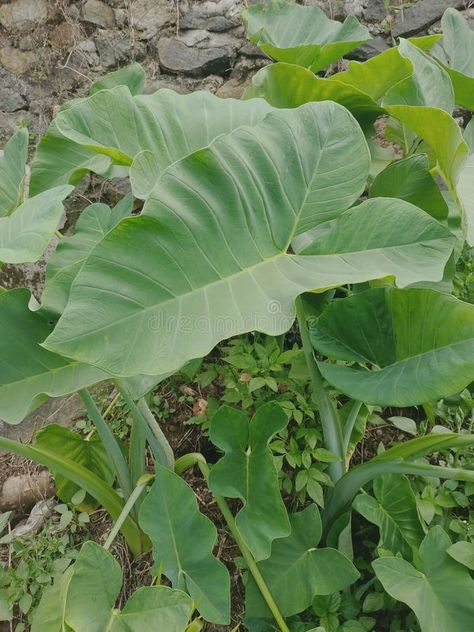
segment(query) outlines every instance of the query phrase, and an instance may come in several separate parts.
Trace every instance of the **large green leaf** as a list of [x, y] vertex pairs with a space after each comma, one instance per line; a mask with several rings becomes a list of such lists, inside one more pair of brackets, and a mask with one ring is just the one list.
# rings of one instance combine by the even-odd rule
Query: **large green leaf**
[[474, 119], [471, 119], [464, 133], [464, 138], [469, 147], [469, 155], [464, 166], [460, 172], [457, 187], [457, 194], [464, 211], [463, 218], [465, 238], [470, 246], [474, 246], [474, 133]]
[[[343, 589], [357, 580], [359, 573], [347, 557], [333, 548], [317, 548], [322, 533], [320, 516], [316, 505], [309, 505], [306, 509], [290, 516], [292, 530], [290, 536], [274, 541], [270, 558], [259, 563], [258, 567], [268, 588], [284, 617], [291, 616], [307, 609], [316, 595], [329, 595]], [[253, 579], [249, 574], [246, 585], [246, 615], [250, 618], [264, 618], [272, 616]]]
[[20, 203], [22, 199], [23, 193], [25, 174], [25, 167], [28, 155], [28, 131], [25, 127], [15, 133], [4, 146], [3, 150], [3, 154], [0, 158], [0, 218], [10, 214]]
[[[82, 438], [79, 434], [57, 424], [49, 424], [36, 435], [36, 445], [47, 448], [87, 469], [102, 479], [106, 485], [112, 486], [115, 476], [113, 468], [103, 444], [97, 436], [87, 439]], [[69, 503], [74, 495], [81, 488], [76, 484], [61, 474], [57, 474], [53, 471], [56, 487], [56, 495], [64, 502]], [[86, 510], [95, 509], [98, 504], [91, 497], [87, 498], [81, 504], [81, 509]]]
[[[153, 155], [159, 172], [183, 157], [207, 145], [220, 134], [228, 132], [243, 124], [252, 125], [260, 121], [273, 108], [262, 99], [243, 101], [232, 99], [221, 99], [208, 92], [200, 91], [185, 95], [181, 95], [171, 90], [162, 89], [151, 95], [132, 95], [126, 86], [118, 86], [109, 90], [101, 90], [60, 112], [55, 121], [56, 127], [63, 137], [89, 152], [108, 157], [116, 164], [129, 167], [141, 152], [146, 151]], [[140, 162], [133, 170], [135, 181], [139, 175], [139, 169], [143, 166]]]
[[448, 207], [438, 186], [429, 171], [429, 161], [427, 155], [421, 154], [412, 156], [392, 163], [377, 175], [372, 184], [369, 193], [369, 197], [392, 197], [405, 200], [424, 210], [437, 219], [446, 219], [448, 214]]
[[84, 543], [73, 566], [55, 580], [53, 586], [46, 589], [33, 619], [32, 632], [62, 632], [66, 629], [75, 632], [141, 632], [145, 629], [173, 632], [184, 632], [193, 609], [192, 601], [184, 592], [163, 586], [152, 586], [139, 588], [128, 600], [121, 611], [113, 609], [122, 584], [122, 571], [119, 564], [109, 552], [94, 542], [90, 541]]
[[411, 560], [412, 550], [417, 550], [424, 536], [423, 529], [418, 514], [415, 495], [407, 478], [399, 475], [384, 475], [376, 478], [373, 485], [374, 497], [365, 493], [361, 494], [354, 499], [353, 507], [369, 521], [377, 525], [380, 531], [380, 547], [395, 554], [400, 553]]
[[212, 467], [209, 478], [209, 486], [216, 495], [241, 499], [244, 504], [236, 516], [236, 525], [246, 544], [257, 561], [269, 558], [273, 540], [290, 535], [290, 526], [286, 509], [280, 494], [278, 475], [268, 443], [275, 434], [285, 428], [288, 422], [287, 415], [277, 403], [268, 403], [260, 407], [249, 422], [245, 413], [236, 409], [225, 406], [221, 407], [212, 418], [210, 429], [210, 440], [226, 454]]
[[29, 413], [49, 398], [68, 394], [107, 378], [106, 374], [96, 368], [65, 359], [40, 347], [39, 344], [52, 329], [48, 320], [40, 313], [30, 311], [28, 307], [30, 292], [24, 288], [0, 293], [0, 418], [10, 423], [19, 423]]
[[451, 558], [446, 551], [452, 545], [449, 536], [438, 526], [430, 530], [420, 547], [419, 554], [420, 564], [418, 569], [403, 559], [384, 557], [373, 562], [374, 571], [387, 592], [394, 598], [407, 604], [416, 613], [422, 632], [437, 632], [444, 630], [451, 632], [465, 632], [471, 628], [474, 620], [474, 581], [471, 577], [468, 569]]
[[0, 217], [0, 261], [10, 263], [35, 262], [41, 257], [50, 242], [55, 230], [64, 211], [62, 202], [74, 188], [68, 185], [62, 185], [28, 199], [16, 209], [12, 215], [5, 217]]
[[[439, 280], [455, 239], [447, 230], [421, 210], [403, 201], [390, 199], [370, 200], [343, 213], [363, 191], [370, 164], [367, 147], [359, 126], [347, 110], [331, 102], [306, 104], [297, 109], [272, 111], [259, 126], [241, 128], [218, 138], [209, 147], [174, 164], [161, 176], [140, 217], [123, 220], [94, 250], [73, 284], [69, 303], [53, 334], [44, 343], [47, 348], [104, 368], [117, 375], [156, 374], [176, 370], [191, 358], [205, 356], [221, 339], [255, 329], [274, 335], [286, 332], [294, 319], [294, 298], [304, 291], [395, 275], [402, 286], [422, 280]], [[296, 235], [322, 223], [316, 241], [297, 255], [287, 252]]]
[[334, 80], [319, 77], [309, 70], [292, 64], [284, 63], [275, 63], [264, 67], [254, 75], [251, 86], [245, 93], [245, 98], [260, 97], [264, 98], [273, 106], [279, 108], [293, 108], [312, 101], [320, 101], [329, 100], [334, 101], [344, 106], [350, 111], [363, 127], [370, 125], [384, 111], [369, 95], [357, 88], [345, 83]]
[[174, 588], [178, 588], [185, 591], [193, 598], [195, 606], [207, 621], [225, 625], [230, 621], [230, 582], [227, 569], [212, 553], [217, 537], [216, 529], [210, 520], [199, 512], [195, 495], [189, 485], [173, 472], [157, 465], [157, 474], [154, 484], [141, 506], [139, 521], [142, 528], [152, 541], [155, 564], [170, 580]]
[[314, 72], [321, 70], [370, 39], [370, 35], [366, 27], [362, 26], [355, 17], [349, 15], [343, 23], [330, 20], [318, 6], [302, 6], [282, 0], [271, 0], [268, 6], [261, 4], [249, 6], [242, 14], [243, 19], [247, 26], [247, 33], [250, 40], [255, 43], [267, 54], [275, 60], [292, 63], [308, 68]]
[[81, 214], [76, 224], [75, 233], [72, 237], [65, 237], [59, 242], [55, 252], [48, 261], [46, 272], [45, 287], [41, 298], [42, 308], [54, 314], [61, 314], [67, 302], [72, 282], [81, 268], [84, 262], [97, 244], [120, 220], [132, 213], [133, 199], [130, 194], [119, 202], [114, 209], [110, 209], [107, 205], [98, 203], [90, 205]]
[[403, 407], [439, 399], [460, 391], [474, 379], [474, 307], [449, 295], [426, 289], [375, 288], [332, 303], [310, 331], [312, 343], [317, 350], [333, 359], [371, 365], [375, 370], [321, 362], [319, 366], [325, 378], [338, 389], [357, 400], [372, 404]]
[[443, 15], [442, 22], [443, 37], [441, 43], [432, 49], [432, 54], [449, 74], [454, 88], [456, 104], [474, 111], [474, 34], [464, 16], [453, 8], [448, 8]]

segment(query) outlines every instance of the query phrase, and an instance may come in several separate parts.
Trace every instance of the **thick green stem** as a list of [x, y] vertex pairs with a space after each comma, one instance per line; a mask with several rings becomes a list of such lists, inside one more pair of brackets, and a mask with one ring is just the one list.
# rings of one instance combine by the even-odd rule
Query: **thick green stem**
[[[249, 570], [253, 577], [263, 597], [274, 617], [281, 631], [282, 632], [290, 632], [290, 631], [259, 570], [253, 556], [243, 540], [235, 523], [234, 517], [223, 497], [215, 495], [216, 502], [225, 520], [234, 539], [240, 550]], [[196, 461], [204, 477], [207, 482], [209, 475], [209, 468], [203, 456], [196, 454]]]
[[103, 418], [93, 399], [87, 389], [81, 389], [79, 394], [86, 408], [88, 414], [93, 422], [96, 429], [110, 459], [114, 467], [118, 481], [125, 499], [129, 498], [132, 491], [132, 487], [129, 469], [120, 447], [113, 433]]
[[104, 549], [108, 550], [112, 544], [120, 530], [123, 524], [133, 509], [140, 496], [150, 481], [154, 480], [154, 476], [150, 475], [143, 475], [140, 479], [124, 506], [123, 509], [115, 522], [103, 547]]
[[304, 353], [310, 376], [314, 394], [318, 403], [320, 416], [323, 432], [325, 447], [339, 457], [340, 461], [329, 464], [328, 469], [329, 474], [333, 482], [337, 482], [345, 473], [345, 454], [341, 424], [334, 407], [324, 387], [323, 380], [315, 359], [306, 324], [306, 319], [301, 298], [296, 299], [296, 311]]
[[145, 401], [143, 398], [139, 400], [138, 404], [134, 401], [125, 385], [118, 378], [115, 383], [127, 405], [136, 422], [142, 425], [156, 461], [168, 469], [173, 469], [174, 465], [174, 455], [172, 449], [160, 427]]

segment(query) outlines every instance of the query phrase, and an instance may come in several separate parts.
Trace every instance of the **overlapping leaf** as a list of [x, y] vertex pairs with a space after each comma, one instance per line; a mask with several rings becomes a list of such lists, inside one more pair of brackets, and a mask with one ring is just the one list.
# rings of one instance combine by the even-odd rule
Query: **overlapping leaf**
[[[79, 434], [57, 424], [49, 424], [37, 434], [36, 445], [55, 451], [59, 455], [65, 457], [89, 470], [96, 475], [111, 487], [115, 477], [113, 468], [103, 444], [97, 436], [87, 439], [82, 438]], [[76, 492], [79, 491], [80, 487], [60, 474], [55, 474], [53, 470], [56, 487], [56, 495], [64, 502], [69, 503]], [[81, 510], [95, 509], [98, 504], [90, 495], [81, 504]]]
[[437, 184], [429, 172], [429, 161], [427, 155], [419, 154], [392, 163], [377, 175], [372, 184], [369, 193], [369, 197], [392, 197], [405, 200], [424, 210], [437, 219], [446, 219], [448, 212], [448, 206]]
[[[316, 505], [309, 505], [306, 509], [290, 516], [291, 534], [286, 538], [282, 538], [274, 541], [270, 558], [259, 563], [258, 567], [268, 588], [283, 616], [287, 617], [301, 612], [309, 607], [316, 595], [329, 595], [343, 589], [358, 579], [359, 573], [347, 557], [333, 548], [317, 548], [321, 535], [321, 521]], [[250, 618], [270, 618], [270, 612], [253, 579], [249, 575], [246, 585], [246, 615]]]
[[94, 542], [85, 542], [74, 565], [55, 581], [54, 585], [46, 589], [33, 619], [32, 632], [61, 632], [66, 628], [75, 632], [141, 632], [145, 629], [162, 630], [168, 632], [184, 632], [193, 610], [192, 600], [184, 592], [163, 586], [152, 586], [139, 588], [128, 600], [121, 611], [113, 609], [122, 584], [122, 571], [119, 564], [109, 552]]
[[170, 580], [174, 588], [186, 591], [192, 598], [196, 607], [204, 618], [211, 622], [225, 625], [229, 623], [230, 595], [230, 582], [227, 569], [212, 553], [217, 537], [216, 529], [210, 520], [199, 512], [195, 495], [186, 482], [173, 472], [157, 465], [157, 474], [155, 482], [142, 504], [140, 511], [140, 525], [152, 542], [155, 563]]
[[370, 35], [366, 27], [362, 26], [354, 16], [348, 16], [342, 25], [339, 21], [330, 20], [318, 6], [302, 6], [282, 0], [271, 0], [268, 6], [260, 4], [250, 6], [241, 14], [247, 26], [248, 38], [255, 43], [266, 53], [275, 60], [292, 63], [308, 68], [314, 72], [319, 71], [370, 39]]
[[0, 261], [10, 263], [35, 262], [40, 258], [46, 249], [58, 225], [60, 219], [64, 211], [62, 202], [71, 192], [73, 187], [64, 184], [27, 200], [17, 208], [12, 215], [0, 218]]
[[251, 87], [246, 90], [245, 98], [263, 97], [273, 106], [279, 108], [293, 108], [309, 102], [330, 100], [339, 103], [348, 109], [364, 128], [368, 126], [384, 111], [370, 96], [358, 88], [346, 83], [319, 77], [309, 70], [292, 64], [284, 63], [276, 63], [264, 67], [254, 75]]
[[122, 219], [132, 213], [133, 198], [129, 195], [116, 205], [115, 209], [110, 209], [107, 205], [98, 203], [90, 205], [81, 214], [75, 226], [75, 234], [71, 237], [65, 237], [59, 243], [56, 250], [47, 263], [45, 286], [41, 300], [42, 308], [54, 314], [61, 314], [66, 304], [72, 282], [90, 253], [105, 235]]
[[263, 560], [269, 557], [273, 540], [290, 535], [290, 525], [285, 507], [280, 494], [278, 476], [268, 444], [271, 438], [286, 427], [288, 419], [284, 411], [278, 404], [269, 403], [259, 408], [249, 423], [245, 412], [226, 406], [221, 407], [213, 417], [210, 428], [210, 440], [226, 454], [213, 466], [209, 478], [209, 486], [216, 495], [240, 499], [245, 503], [236, 516], [236, 525], [246, 544], [256, 560]]
[[474, 379], [472, 356], [474, 348], [474, 307], [451, 296], [427, 289], [413, 289], [377, 288], [331, 303], [311, 331], [311, 340], [317, 350], [333, 359], [372, 365], [376, 370], [321, 362], [320, 367], [325, 378], [337, 388], [359, 401], [390, 406], [408, 406], [439, 399], [460, 391]]
[[[424, 212], [403, 201], [387, 199], [370, 200], [343, 213], [363, 191], [369, 167], [368, 150], [360, 128], [347, 110], [336, 104], [327, 102], [271, 112], [259, 126], [243, 127], [215, 140], [207, 149], [195, 153], [170, 167], [160, 178], [140, 218], [125, 219], [103, 239], [90, 256], [73, 284], [69, 302], [52, 336], [44, 343], [47, 348], [101, 367], [116, 375], [157, 374], [176, 370], [191, 358], [204, 356], [223, 338], [256, 329], [272, 335], [285, 332], [294, 320], [294, 297], [307, 290], [395, 275], [402, 286], [422, 280], [439, 280], [452, 248], [453, 236]], [[320, 229], [316, 242], [295, 256], [287, 251], [295, 236], [319, 225]]]
[[135, 62], [110, 73], [93, 82], [89, 90], [90, 95], [91, 95], [101, 90], [113, 88], [117, 86], [126, 86], [132, 95], [137, 95], [142, 94], [145, 83], [145, 72], [142, 66]]
[[3, 154], [0, 158], [0, 218], [10, 214], [21, 202], [23, 193], [25, 174], [25, 169], [28, 153], [28, 131], [25, 127], [15, 133], [4, 146], [3, 150]]
[[[89, 169], [94, 171], [98, 169], [95, 161], [99, 159], [100, 174], [111, 162], [129, 168], [140, 153], [146, 151], [152, 154], [160, 173], [173, 162], [207, 145], [220, 134], [229, 132], [243, 124], [252, 125], [261, 120], [273, 108], [262, 99], [247, 101], [220, 98], [208, 92], [200, 91], [185, 95], [181, 95], [171, 90], [162, 89], [151, 95], [132, 95], [127, 86], [120, 85], [108, 90], [101, 90], [61, 111], [53, 123], [53, 134], [48, 133], [38, 146], [37, 155], [32, 167], [32, 184], [38, 187], [51, 180], [53, 170], [59, 180], [76, 182]], [[140, 176], [140, 163], [131, 170], [135, 173], [132, 182]], [[57, 132], [64, 140], [56, 147]], [[59, 165], [53, 166], [53, 157]], [[63, 158], [63, 145], [67, 153]], [[142, 194], [139, 187], [136, 194]], [[84, 155], [88, 162], [83, 163]]]
[[377, 525], [380, 531], [380, 547], [395, 554], [400, 553], [406, 558], [411, 559], [413, 550], [417, 550], [423, 538], [424, 534], [417, 510], [416, 499], [408, 479], [400, 475], [387, 475], [377, 477], [374, 482], [374, 497], [366, 493], [361, 494], [354, 499], [353, 507], [368, 520]]
[[40, 347], [40, 343], [52, 329], [48, 320], [39, 313], [30, 311], [28, 305], [30, 294], [25, 288], [0, 293], [0, 418], [10, 423], [19, 423], [31, 411], [47, 400], [48, 396], [55, 397], [68, 394], [107, 378], [106, 374], [96, 368], [65, 359]]
[[452, 632], [466, 632], [471, 626], [474, 619], [474, 582], [467, 568], [450, 557], [447, 551], [451, 544], [449, 536], [438, 526], [430, 530], [421, 545], [419, 551], [420, 564], [417, 569], [405, 560], [393, 557], [385, 557], [374, 561], [372, 565], [378, 578], [387, 592], [394, 598], [407, 604], [416, 613], [422, 632], [438, 632], [443, 629]]
[[457, 105], [474, 111], [474, 34], [465, 18], [455, 8], [448, 8], [443, 15], [442, 21], [443, 39], [432, 51], [433, 56], [439, 61], [450, 76], [453, 86]]

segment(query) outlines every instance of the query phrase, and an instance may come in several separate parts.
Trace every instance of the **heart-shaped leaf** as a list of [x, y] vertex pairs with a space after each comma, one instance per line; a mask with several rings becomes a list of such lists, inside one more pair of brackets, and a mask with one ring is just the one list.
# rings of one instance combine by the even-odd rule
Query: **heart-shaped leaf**
[[108, 377], [105, 373], [96, 368], [71, 361], [43, 349], [39, 344], [53, 328], [45, 316], [28, 308], [30, 293], [26, 288], [0, 292], [0, 418], [10, 423], [19, 423], [29, 413], [50, 397], [56, 397], [68, 394], [89, 386]]
[[12, 213], [21, 202], [23, 193], [25, 174], [25, 167], [28, 155], [28, 131], [25, 127], [15, 133], [4, 146], [3, 150], [3, 154], [0, 158], [0, 218], [4, 217]]
[[35, 262], [41, 257], [50, 242], [55, 230], [64, 211], [62, 202], [72, 191], [74, 187], [67, 185], [62, 185], [27, 200], [17, 208], [12, 215], [5, 217], [0, 217], [0, 261], [8, 263], [14, 263]]
[[313, 72], [317, 72], [356, 48], [371, 38], [367, 28], [361, 25], [355, 17], [349, 15], [342, 24], [337, 21], [330, 20], [318, 6], [302, 6], [282, 0], [271, 0], [268, 6], [260, 4], [250, 6], [243, 12], [242, 17], [247, 26], [248, 38], [275, 60], [292, 63], [308, 68]]
[[290, 535], [290, 525], [285, 506], [280, 495], [278, 475], [268, 443], [275, 434], [287, 427], [288, 419], [282, 408], [277, 403], [267, 403], [259, 408], [249, 422], [245, 413], [224, 405], [213, 416], [210, 427], [210, 440], [226, 454], [212, 468], [209, 478], [209, 486], [216, 495], [241, 499], [244, 504], [236, 516], [236, 525], [246, 544], [257, 561], [265, 559], [269, 557], [273, 540]]
[[310, 332], [312, 343], [319, 352], [333, 359], [372, 365], [376, 370], [320, 362], [320, 368], [325, 378], [338, 389], [355, 399], [372, 404], [404, 407], [439, 399], [460, 391], [474, 379], [473, 349], [474, 345], [474, 307], [449, 295], [426, 289], [375, 288], [332, 303], [312, 327]]
[[458, 562], [462, 564], [468, 568], [474, 571], [474, 543], [470, 542], [463, 541], [459, 541], [449, 547], [447, 551], [450, 556]]
[[375, 498], [366, 493], [362, 493], [354, 499], [353, 507], [369, 521], [378, 526], [380, 533], [379, 547], [396, 554], [400, 553], [405, 557], [411, 559], [413, 550], [417, 551], [424, 535], [423, 529], [419, 519], [415, 495], [407, 478], [400, 475], [386, 475], [375, 478], [373, 488]]
[[156, 569], [161, 568], [164, 575], [169, 578], [174, 588], [178, 588], [187, 592], [193, 598], [195, 606], [207, 621], [224, 625], [229, 623], [230, 595], [230, 582], [227, 569], [212, 553], [217, 537], [216, 529], [210, 520], [199, 512], [195, 495], [193, 491], [186, 482], [173, 472], [157, 465], [157, 473], [155, 481], [150, 491], [142, 503], [139, 521], [142, 528], [149, 536], [152, 542]]
[[[309, 505], [306, 509], [290, 516], [291, 532], [290, 536], [273, 541], [271, 558], [258, 563], [258, 567], [270, 592], [283, 616], [287, 617], [301, 612], [309, 607], [316, 595], [329, 595], [345, 588], [357, 580], [359, 573], [348, 558], [333, 548], [316, 548], [321, 538], [321, 522], [317, 505]], [[246, 586], [246, 615], [250, 618], [269, 618], [270, 612], [252, 577], [248, 575]]]
[[192, 600], [184, 592], [163, 586], [152, 586], [139, 588], [128, 600], [121, 611], [113, 609], [122, 584], [122, 571], [119, 564], [109, 552], [94, 542], [90, 541], [84, 543], [73, 566], [55, 580], [53, 586], [46, 588], [38, 608], [33, 617], [32, 632], [61, 632], [66, 628], [75, 632], [141, 632], [145, 629], [173, 632], [183, 632], [186, 628], [193, 610]]
[[[45, 345], [49, 349], [101, 367], [116, 375], [157, 374], [175, 370], [192, 358], [205, 356], [221, 339], [256, 329], [272, 335], [284, 333], [294, 320], [294, 298], [304, 291], [395, 275], [401, 286], [423, 280], [439, 280], [453, 246], [454, 236], [424, 212], [403, 201], [390, 199], [370, 200], [343, 213], [363, 191], [369, 168], [368, 150], [360, 128], [348, 111], [336, 104], [327, 102], [306, 104], [297, 109], [272, 111], [259, 126], [243, 127], [215, 140], [209, 147], [174, 164], [161, 177], [146, 204], [143, 216], [122, 221], [95, 249], [74, 281], [68, 306]], [[319, 225], [317, 239], [296, 255], [287, 251], [295, 236]]]
[[416, 613], [422, 632], [437, 632], [444, 630], [451, 632], [465, 632], [470, 629], [474, 616], [474, 581], [471, 577], [468, 569], [450, 557], [447, 552], [451, 544], [449, 536], [438, 526], [430, 530], [421, 544], [419, 551], [420, 564], [417, 569], [405, 560], [393, 557], [385, 557], [374, 561], [372, 565], [377, 576], [386, 591], [394, 598], [407, 604]]

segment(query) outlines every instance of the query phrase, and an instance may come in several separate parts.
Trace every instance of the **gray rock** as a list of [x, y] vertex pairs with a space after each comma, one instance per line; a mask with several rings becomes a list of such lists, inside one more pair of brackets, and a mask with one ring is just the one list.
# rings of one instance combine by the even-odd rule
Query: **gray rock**
[[418, 33], [427, 29], [441, 18], [446, 9], [452, 7], [459, 9], [464, 8], [465, 4], [465, 0], [419, 0], [421, 1], [399, 13], [392, 25], [392, 33], [394, 37], [407, 37]]
[[6, 46], [0, 50], [0, 64], [8, 71], [16, 75], [21, 75], [25, 73], [33, 66], [35, 59], [35, 53], [28, 51], [21, 51], [11, 46]]
[[201, 48], [193, 49], [175, 37], [168, 37], [159, 39], [158, 48], [158, 53], [160, 65], [165, 71], [176, 73], [182, 73], [186, 75], [197, 77], [212, 74], [222, 74], [228, 71], [230, 67], [231, 58], [227, 49], [223, 47]]
[[87, 0], [82, 9], [82, 16], [83, 20], [92, 24], [105, 28], [113, 28], [115, 25], [115, 14], [112, 8], [100, 0]]
[[14, 112], [20, 110], [26, 106], [26, 101], [24, 97], [16, 90], [11, 88], [5, 87], [0, 87], [0, 100], [1, 108], [6, 112]]
[[349, 59], [363, 62], [385, 51], [390, 47], [386, 40], [382, 37], [379, 36], [374, 38], [361, 47], [352, 52], [346, 56]]
[[146, 52], [146, 44], [142, 41], [132, 41], [128, 36], [117, 37], [117, 33], [111, 30], [109, 31], [98, 30], [94, 40], [98, 52], [100, 65], [106, 68], [111, 68], [123, 63], [124, 65], [131, 59], [138, 61], [144, 59]]
[[0, 6], [0, 24], [8, 29], [15, 30], [27, 30], [37, 26], [46, 22], [51, 12], [51, 4], [46, 0], [15, 0], [14, 2]]
[[388, 10], [383, 0], [368, 0], [367, 6], [363, 12], [363, 16], [365, 21], [375, 23], [383, 21], [387, 16]]
[[222, 98], [231, 98], [240, 99], [242, 96], [245, 90], [250, 84], [250, 80], [245, 81], [243, 82], [237, 79], [230, 79], [223, 84], [216, 92], [216, 95]]
[[238, 22], [234, 20], [229, 19], [223, 16], [216, 16], [210, 18], [207, 22], [206, 27], [208, 31], [215, 32], [220, 32], [227, 31], [237, 26]]
[[130, 5], [130, 13], [131, 27], [141, 32], [144, 39], [150, 39], [160, 31], [163, 27], [176, 23], [176, 8], [174, 3], [169, 0], [134, 0]]
[[180, 29], [184, 30], [197, 29], [206, 29], [209, 17], [205, 14], [198, 10], [193, 10], [181, 17], [180, 16], [179, 25]]
[[350, 16], [361, 17], [367, 4], [367, 0], [345, 0], [344, 7], [344, 11], [347, 16], [352, 15]]

